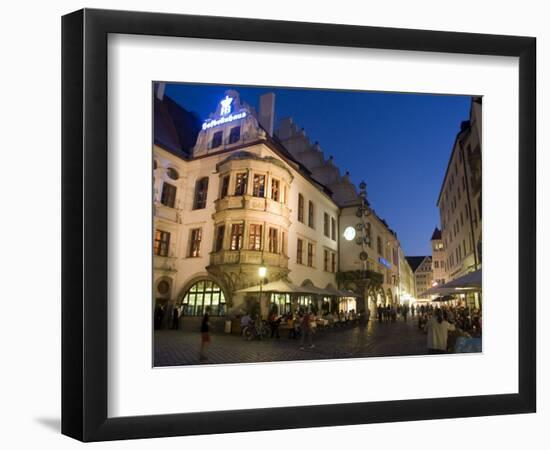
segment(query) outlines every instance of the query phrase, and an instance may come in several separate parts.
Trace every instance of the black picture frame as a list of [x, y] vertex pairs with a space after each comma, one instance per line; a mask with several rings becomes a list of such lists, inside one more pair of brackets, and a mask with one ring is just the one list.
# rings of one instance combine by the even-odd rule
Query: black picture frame
[[[232, 18], [84, 9], [62, 17], [62, 433], [83, 441], [92, 441], [342, 425], [536, 412], [536, 78], [536, 38], [478, 34]], [[107, 418], [108, 383], [107, 378], [107, 197], [107, 38], [110, 33], [284, 43], [471, 54], [519, 57], [519, 288], [518, 292], [519, 314], [519, 393], [507, 394], [305, 406]]]

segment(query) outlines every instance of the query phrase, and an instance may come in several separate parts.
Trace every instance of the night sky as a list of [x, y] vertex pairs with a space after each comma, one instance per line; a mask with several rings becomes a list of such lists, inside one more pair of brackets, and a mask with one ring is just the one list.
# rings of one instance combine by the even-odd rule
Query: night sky
[[439, 215], [436, 203], [454, 140], [462, 120], [468, 120], [471, 96], [434, 95], [301, 89], [179, 84], [166, 85], [166, 93], [189, 111], [195, 111], [203, 120], [215, 110], [225, 91], [231, 88], [239, 91], [242, 101], [259, 110], [259, 96], [267, 92], [275, 92], [275, 130], [279, 119], [290, 116], [298, 126], [303, 128], [312, 142], [318, 141], [327, 158], [332, 155], [343, 176], [347, 170], [356, 186], [362, 179], [366, 182], [369, 203], [397, 234], [407, 256], [431, 254], [430, 237], [435, 226], [439, 226]]

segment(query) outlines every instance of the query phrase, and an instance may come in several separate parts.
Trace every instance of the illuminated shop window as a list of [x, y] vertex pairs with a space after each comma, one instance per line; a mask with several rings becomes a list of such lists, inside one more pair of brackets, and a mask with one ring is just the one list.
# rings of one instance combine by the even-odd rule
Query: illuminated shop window
[[291, 302], [290, 295], [286, 294], [272, 293], [271, 296], [271, 305], [270, 310], [275, 312], [280, 315], [285, 315], [291, 312]]
[[185, 295], [182, 303], [183, 309], [183, 314], [189, 316], [200, 316], [204, 314], [206, 307], [210, 306], [210, 315], [217, 316], [221, 316], [225, 315], [226, 304], [224, 295], [222, 290], [215, 282], [208, 280], [200, 281], [192, 285]]

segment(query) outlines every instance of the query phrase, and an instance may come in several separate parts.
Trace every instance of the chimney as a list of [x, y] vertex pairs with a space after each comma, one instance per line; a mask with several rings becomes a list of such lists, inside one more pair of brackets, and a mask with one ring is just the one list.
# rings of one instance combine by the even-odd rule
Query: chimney
[[166, 88], [166, 83], [162, 82], [159, 82], [156, 87], [156, 95], [157, 99], [162, 101], [164, 96], [165, 86]]
[[260, 96], [259, 115], [259, 122], [269, 135], [272, 136], [273, 134], [275, 107], [275, 93], [267, 93]]

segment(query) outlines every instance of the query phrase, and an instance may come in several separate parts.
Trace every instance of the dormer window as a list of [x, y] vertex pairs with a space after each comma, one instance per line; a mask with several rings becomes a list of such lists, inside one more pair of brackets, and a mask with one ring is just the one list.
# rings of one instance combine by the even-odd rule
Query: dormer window
[[240, 139], [241, 126], [237, 126], [232, 128], [231, 127], [229, 138], [229, 144], [235, 143], [239, 141]]
[[216, 148], [222, 145], [223, 137], [223, 131], [218, 131], [213, 134], [211, 145], [211, 148]]

